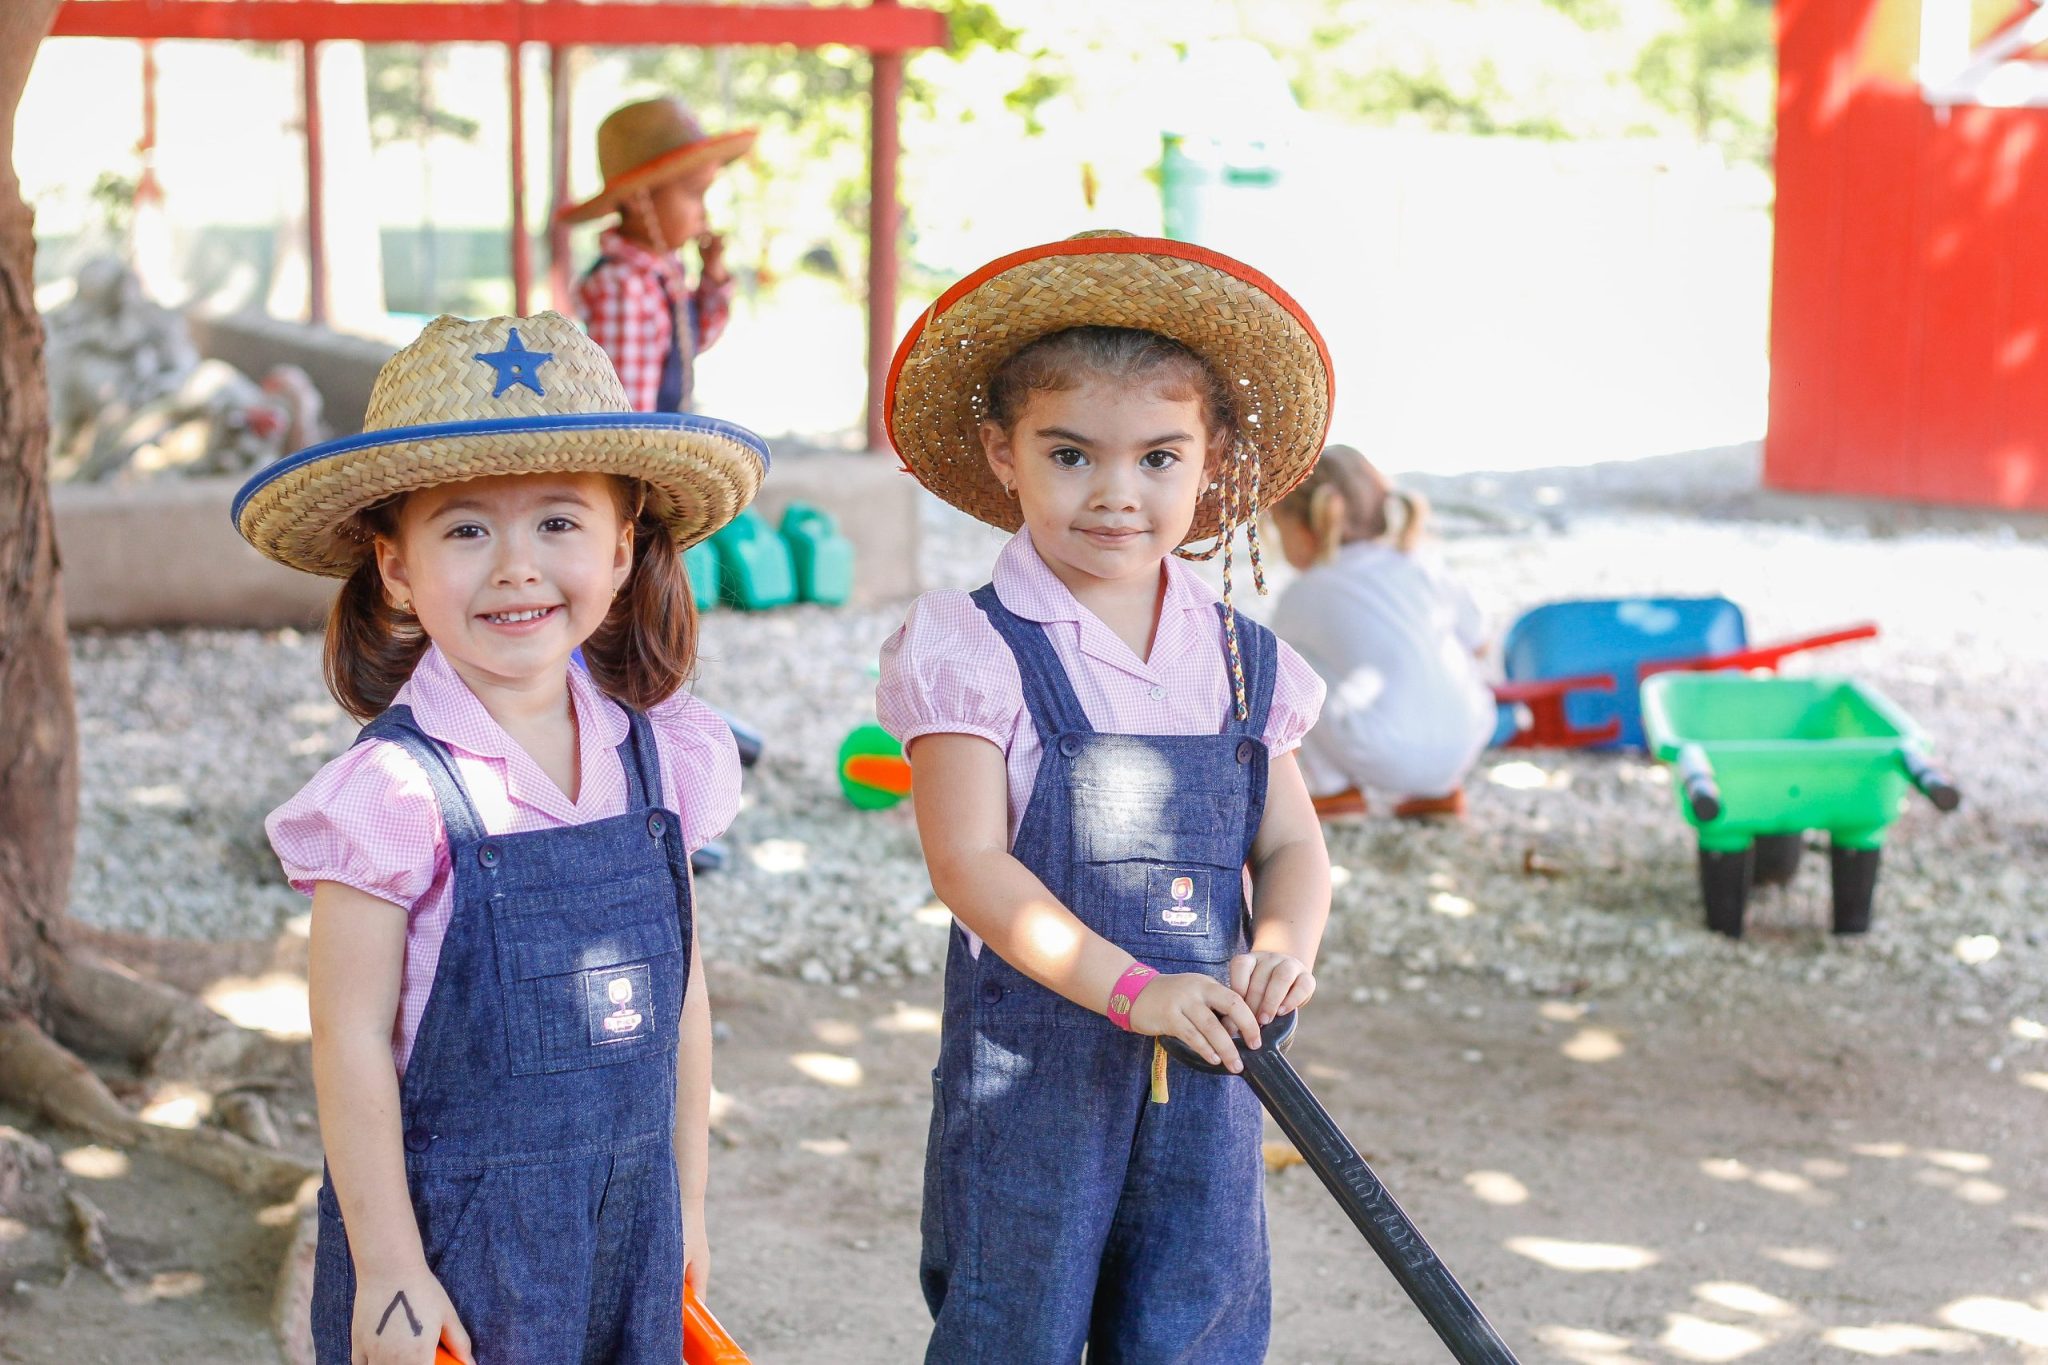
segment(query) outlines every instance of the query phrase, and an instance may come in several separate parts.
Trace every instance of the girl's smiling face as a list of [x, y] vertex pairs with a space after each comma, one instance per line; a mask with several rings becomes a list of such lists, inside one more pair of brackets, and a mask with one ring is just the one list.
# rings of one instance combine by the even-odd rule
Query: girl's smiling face
[[398, 515], [396, 536], [375, 543], [387, 594], [409, 607], [452, 665], [472, 686], [516, 687], [560, 678], [570, 654], [601, 625], [632, 566], [632, 526], [621, 510], [619, 484], [602, 474], [496, 476], [428, 488], [408, 496]]
[[1080, 596], [1089, 587], [1156, 573], [1162, 560], [1185, 540], [1209, 472], [1210, 436], [1201, 401], [1193, 395], [1172, 398], [1150, 386], [1090, 378], [1068, 389], [1033, 389], [1008, 431], [992, 421], [981, 424], [980, 433], [989, 464], [1000, 480], [1014, 489], [1035, 549], [1053, 573]]

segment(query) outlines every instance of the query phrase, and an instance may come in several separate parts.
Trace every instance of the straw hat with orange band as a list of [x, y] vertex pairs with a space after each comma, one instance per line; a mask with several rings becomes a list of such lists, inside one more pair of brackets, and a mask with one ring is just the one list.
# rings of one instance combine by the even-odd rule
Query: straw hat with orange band
[[603, 188], [591, 198], [565, 207], [556, 215], [561, 222], [583, 222], [622, 210], [632, 196], [708, 165], [722, 166], [745, 154], [753, 145], [758, 131], [750, 128], [709, 136], [685, 104], [671, 97], [630, 103], [610, 113], [600, 125], [597, 134], [600, 172], [604, 178]]
[[[1182, 241], [1097, 231], [999, 257], [948, 289], [914, 322], [898, 347], [888, 379], [884, 410], [891, 439], [906, 469], [937, 496], [989, 524], [1015, 532], [1023, 514], [988, 465], [979, 436], [990, 378], [1009, 356], [1040, 337], [1078, 326], [1124, 327], [1160, 333], [1190, 348], [1221, 378], [1231, 395], [1236, 438], [1214, 482], [1204, 491], [1180, 555], [1201, 559], [1223, 554], [1226, 604], [1230, 604], [1231, 545], [1237, 528], [1247, 528], [1256, 589], [1265, 592], [1256, 528], [1258, 514], [1288, 492], [1312, 470], [1327, 434], [1334, 385], [1327, 347], [1301, 305], [1262, 273], [1230, 257]], [[1233, 677], [1242, 691], [1233, 615], [1229, 639]], [[1208, 548], [1191, 552], [1186, 544], [1207, 539]]]

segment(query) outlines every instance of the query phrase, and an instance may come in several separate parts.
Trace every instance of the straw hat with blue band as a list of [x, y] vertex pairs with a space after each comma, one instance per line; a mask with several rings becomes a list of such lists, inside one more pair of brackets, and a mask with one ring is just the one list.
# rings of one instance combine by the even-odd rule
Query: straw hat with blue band
[[755, 495], [769, 466], [769, 446], [754, 433], [731, 423], [689, 414], [632, 412], [610, 358], [566, 317], [545, 311], [532, 317], [438, 318], [382, 368], [373, 388], [363, 433], [308, 448], [260, 470], [240, 490], [231, 507], [236, 529], [262, 553], [293, 568], [337, 578], [351, 575], [371, 549], [357, 518], [368, 507], [421, 488], [494, 475], [591, 472], [639, 480], [681, 549], [702, 540], [731, 520]]

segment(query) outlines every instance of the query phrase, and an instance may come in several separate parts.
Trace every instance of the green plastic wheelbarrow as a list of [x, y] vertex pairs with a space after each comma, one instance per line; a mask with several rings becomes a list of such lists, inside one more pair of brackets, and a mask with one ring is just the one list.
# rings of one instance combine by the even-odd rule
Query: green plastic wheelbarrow
[[1645, 735], [1650, 752], [1672, 768], [1680, 813], [1698, 832], [1700, 883], [1710, 929], [1739, 938], [1749, 889], [1754, 882], [1787, 881], [1796, 872], [1806, 830], [1829, 834], [1835, 933], [1859, 933], [1868, 930], [1883, 837], [1915, 787], [1946, 813], [1960, 805], [1960, 793], [1927, 759], [1925, 739], [1915, 724], [1875, 688], [1840, 677], [1789, 678], [1672, 672], [1646, 679], [1640, 692]]

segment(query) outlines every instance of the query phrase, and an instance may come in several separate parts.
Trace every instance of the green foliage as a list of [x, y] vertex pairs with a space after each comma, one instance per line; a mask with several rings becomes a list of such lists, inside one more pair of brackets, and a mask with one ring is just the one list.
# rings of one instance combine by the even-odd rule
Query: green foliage
[[1684, 117], [1701, 143], [1718, 143], [1733, 155], [1760, 162], [1769, 159], [1771, 127], [1768, 87], [1775, 67], [1772, 0], [1672, 0], [1681, 18], [1681, 28], [1657, 36], [1643, 49], [1634, 72], [1637, 83], [1660, 106]]
[[372, 140], [380, 145], [403, 140], [424, 140], [439, 134], [466, 141], [474, 137], [480, 126], [477, 121], [436, 107], [433, 97], [433, 74], [439, 60], [434, 46], [372, 44], [364, 47], [368, 110]]
[[113, 171], [105, 171], [97, 177], [88, 192], [89, 198], [101, 215], [101, 226], [108, 236], [118, 239], [126, 235], [134, 220], [135, 198], [139, 183], [135, 178]]

